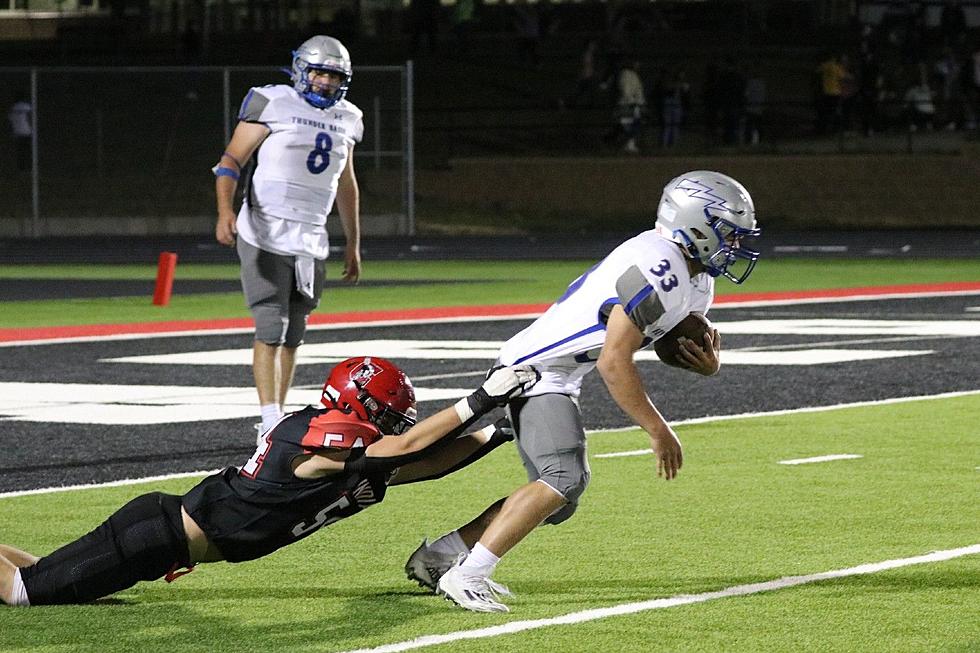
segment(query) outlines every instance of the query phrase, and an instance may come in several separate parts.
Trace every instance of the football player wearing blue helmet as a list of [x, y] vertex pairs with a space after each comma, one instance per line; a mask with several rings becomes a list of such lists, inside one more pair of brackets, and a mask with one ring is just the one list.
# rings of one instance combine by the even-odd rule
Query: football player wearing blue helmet
[[[585, 432], [577, 400], [585, 375], [597, 368], [614, 402], [649, 435], [659, 475], [668, 480], [675, 478], [683, 463], [682, 443], [649, 397], [635, 363], [634, 353], [663, 337], [692, 313], [705, 315], [713, 301], [715, 277], [723, 276], [739, 284], [748, 277], [759, 255], [743, 241], [758, 234], [753, 201], [743, 186], [729, 176], [709, 171], [691, 171], [668, 182], [658, 207], [656, 227], [629, 239], [570, 284], [567, 290], [541, 317], [501, 346], [499, 364], [531, 364], [541, 371], [542, 379], [530, 392], [507, 403], [518, 450], [529, 481], [495, 503], [469, 523], [431, 542], [425, 540], [406, 562], [406, 576], [469, 610], [485, 612], [508, 612], [508, 607], [498, 599], [507, 592], [490, 578], [501, 558], [541, 523], [559, 524], [572, 516], [590, 481]], [[678, 358], [689, 371], [709, 377], [720, 370], [720, 339], [717, 330], [707, 328], [700, 343], [686, 338], [678, 344]]]
[[[352, 73], [350, 54], [338, 39], [319, 35], [306, 40], [292, 55], [291, 83], [250, 88], [242, 103], [235, 131], [214, 169], [217, 207], [216, 239], [220, 243], [237, 249], [242, 268], [242, 288], [255, 323], [253, 369], [261, 417], [260, 433], [268, 429], [281, 417], [294, 372], [296, 351], [304, 339], [308, 316], [318, 305], [324, 287], [325, 261], [331, 249], [326, 222], [335, 205], [345, 237], [343, 281], [357, 283], [361, 271], [360, 238], [360, 192], [354, 169], [354, 147], [364, 136], [363, 112], [346, 97]], [[237, 211], [234, 205], [240, 179], [243, 189], [241, 205]]]
[[352, 75], [351, 59], [347, 49], [339, 40], [329, 36], [319, 35], [306, 40], [293, 54], [291, 76], [294, 89], [308, 102], [318, 108], [329, 108], [345, 98]]

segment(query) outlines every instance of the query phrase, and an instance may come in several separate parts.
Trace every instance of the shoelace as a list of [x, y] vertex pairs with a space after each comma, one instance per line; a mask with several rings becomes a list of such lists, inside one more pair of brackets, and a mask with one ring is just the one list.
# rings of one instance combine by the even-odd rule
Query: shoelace
[[513, 596], [513, 593], [507, 586], [487, 578], [486, 581], [488, 587], [494, 597], [498, 598], [501, 596]]

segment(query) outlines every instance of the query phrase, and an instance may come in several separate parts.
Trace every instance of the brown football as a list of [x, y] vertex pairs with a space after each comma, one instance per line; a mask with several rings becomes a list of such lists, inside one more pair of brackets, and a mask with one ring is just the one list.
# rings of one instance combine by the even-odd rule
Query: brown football
[[678, 338], [683, 337], [693, 340], [703, 347], [703, 337], [705, 332], [712, 328], [710, 321], [700, 313], [691, 313], [681, 320], [676, 326], [654, 342], [654, 350], [661, 361], [671, 366], [685, 368], [678, 359], [679, 347]]

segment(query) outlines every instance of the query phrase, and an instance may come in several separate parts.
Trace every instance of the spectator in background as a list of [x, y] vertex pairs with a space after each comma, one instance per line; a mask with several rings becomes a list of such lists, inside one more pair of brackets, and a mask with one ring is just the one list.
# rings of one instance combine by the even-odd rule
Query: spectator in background
[[947, 130], [956, 130], [962, 123], [962, 101], [961, 64], [951, 47], [945, 46], [939, 59], [935, 64], [934, 70], [940, 85], [938, 96], [942, 113], [941, 120]]
[[851, 66], [851, 60], [845, 53], [839, 56], [839, 64], [845, 73], [841, 81], [840, 122], [840, 129], [848, 132], [851, 128], [852, 117], [855, 112], [855, 107], [859, 100], [859, 82]]
[[920, 66], [917, 82], [907, 89], [904, 98], [908, 118], [909, 130], [914, 131], [921, 129], [933, 130], [935, 115], [934, 93], [928, 82], [928, 76], [924, 68]]
[[945, 0], [940, 19], [940, 29], [943, 41], [943, 45], [949, 46], [953, 45], [966, 33], [967, 27], [966, 15], [959, 0]]
[[452, 10], [451, 17], [452, 30], [456, 40], [456, 45], [458, 53], [464, 55], [468, 54], [471, 35], [473, 27], [475, 14], [475, 0], [457, 0]]
[[178, 60], [187, 64], [193, 64], [199, 61], [202, 50], [202, 41], [201, 36], [192, 23], [188, 22], [179, 37], [179, 51]]
[[899, 91], [899, 86], [894, 76], [881, 71], [875, 81], [875, 94], [877, 105], [878, 131], [886, 131], [892, 127], [903, 125], [906, 117], [903, 105], [904, 104], [902, 95]]
[[538, 5], [514, 5], [515, 15], [514, 24], [517, 35], [518, 53], [521, 60], [536, 69], [540, 66], [539, 50], [542, 33], [541, 17]]
[[675, 73], [666, 73], [660, 101], [662, 124], [661, 146], [666, 147], [672, 147], [679, 142], [681, 131], [690, 102], [690, 87], [684, 69], [679, 69]]
[[818, 65], [817, 69], [820, 87], [820, 93], [817, 105], [817, 113], [816, 132], [820, 134], [836, 132], [841, 126], [841, 121], [843, 90], [844, 83], [849, 74], [839, 56], [831, 55]]
[[862, 51], [860, 65], [858, 100], [858, 109], [862, 132], [864, 136], [870, 136], [881, 129], [881, 120], [879, 112], [879, 103], [881, 99], [880, 87], [884, 82], [877, 56], [867, 43], [862, 43]]
[[702, 90], [702, 100], [704, 116], [704, 130], [706, 142], [711, 147], [719, 142], [718, 130], [721, 100], [719, 94], [719, 68], [717, 61], [711, 60], [705, 67]]
[[16, 168], [20, 173], [30, 170], [32, 166], [32, 138], [33, 130], [32, 107], [31, 103], [25, 100], [19, 100], [12, 105], [8, 113], [8, 118], [14, 143], [14, 151]]
[[435, 53], [437, 48], [440, 5], [439, 0], [410, 0], [408, 14], [411, 27], [411, 44], [412, 52], [416, 54], [420, 52], [421, 39], [426, 38], [429, 53]]
[[738, 145], [744, 109], [745, 79], [739, 69], [736, 61], [732, 58], [727, 58], [720, 72], [718, 82], [718, 93], [722, 127], [723, 141], [725, 145]]
[[598, 79], [596, 66], [598, 54], [598, 42], [594, 39], [590, 39], [586, 44], [581, 56], [578, 78], [574, 89], [567, 99], [559, 100], [559, 105], [572, 107], [583, 106], [592, 106], [595, 101], [596, 92], [600, 85]]
[[745, 110], [744, 143], [754, 146], [761, 142], [763, 116], [767, 100], [767, 89], [766, 80], [756, 72], [747, 78], [745, 88]]
[[966, 113], [965, 122], [966, 129], [973, 130], [977, 128], [980, 117], [980, 47], [975, 47], [967, 60], [967, 70], [963, 77], [963, 82], [966, 96], [966, 100], [964, 108]]
[[646, 97], [643, 82], [638, 72], [639, 62], [635, 60], [630, 60], [620, 71], [617, 83], [619, 91], [618, 108], [618, 118], [621, 130], [626, 139], [623, 151], [630, 154], [639, 154], [639, 148], [636, 141], [641, 127], [642, 119], [646, 106]]

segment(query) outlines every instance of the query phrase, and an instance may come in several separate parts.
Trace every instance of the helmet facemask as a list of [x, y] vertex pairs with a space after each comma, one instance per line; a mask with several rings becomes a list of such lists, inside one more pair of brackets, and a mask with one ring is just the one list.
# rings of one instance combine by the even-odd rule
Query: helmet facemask
[[[329, 108], [344, 98], [349, 87], [350, 77], [344, 70], [332, 67], [311, 64], [302, 59], [294, 52], [294, 60], [293, 67], [294, 71], [298, 71], [301, 78], [297, 90], [304, 99], [312, 105], [321, 109]], [[337, 86], [318, 85], [314, 83], [314, 77], [322, 73], [332, 73], [338, 75], [341, 81]]]
[[710, 171], [693, 171], [677, 177], [666, 185], [658, 210], [657, 229], [660, 233], [678, 243], [689, 257], [700, 262], [711, 277], [723, 276], [740, 285], [751, 273], [759, 256], [758, 251], [745, 245], [743, 241], [760, 235], [761, 231], [756, 226], [753, 203], [747, 191], [736, 181], [726, 175]]
[[384, 435], [401, 435], [417, 423], [416, 408], [410, 408], [404, 413], [400, 412], [389, 406], [379, 402], [363, 389], [357, 398], [367, 411], [368, 418]]
[[757, 237], [760, 233], [759, 228], [751, 229], [741, 227], [723, 218], [710, 216], [705, 209], [708, 227], [713, 231], [718, 244], [716, 250], [708, 256], [698, 256], [710, 276], [724, 276], [736, 284], [741, 284], [751, 273], [760, 255], [758, 251], [745, 246], [742, 240]]
[[[316, 36], [303, 43], [297, 50], [292, 52], [293, 59], [290, 73], [294, 88], [306, 101], [316, 108], [325, 109], [333, 106], [346, 96], [352, 75], [352, 69], [349, 55], [346, 49], [338, 40], [324, 36]], [[340, 82], [336, 85], [314, 84], [313, 77], [325, 73], [332, 73], [340, 77]]]
[[375, 357], [355, 357], [345, 360], [333, 368], [324, 385], [321, 402], [326, 407], [354, 414], [359, 418], [375, 425], [383, 435], [400, 435], [416, 424], [415, 394], [411, 382], [401, 369], [389, 361]]

